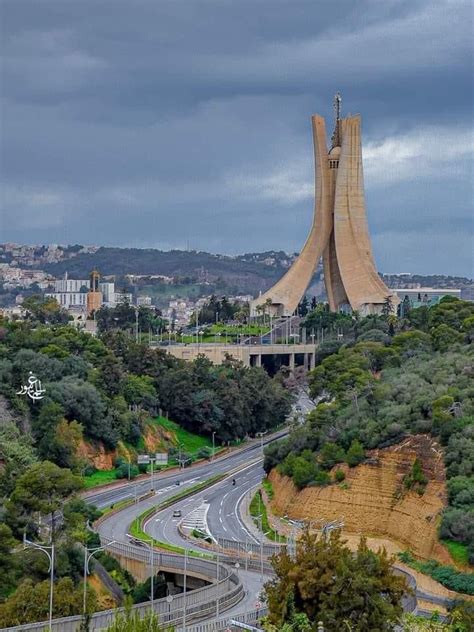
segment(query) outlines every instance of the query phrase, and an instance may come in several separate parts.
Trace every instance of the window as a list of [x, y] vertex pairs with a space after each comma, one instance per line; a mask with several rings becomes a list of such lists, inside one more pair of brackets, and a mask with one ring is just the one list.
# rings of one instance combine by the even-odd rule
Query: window
[[333, 169], [338, 168], [339, 162], [339, 160], [331, 160], [330, 159], [329, 164], [330, 169]]

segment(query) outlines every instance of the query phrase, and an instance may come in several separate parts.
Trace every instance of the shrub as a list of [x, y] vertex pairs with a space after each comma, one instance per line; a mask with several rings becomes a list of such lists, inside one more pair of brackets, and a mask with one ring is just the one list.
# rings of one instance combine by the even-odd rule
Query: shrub
[[399, 554], [399, 558], [405, 563], [417, 570], [430, 576], [444, 586], [451, 590], [470, 595], [474, 595], [474, 573], [467, 573], [461, 572], [450, 566], [445, 566], [434, 560], [423, 561], [417, 561], [409, 551], [405, 551]]
[[334, 474], [335, 481], [339, 483], [345, 480], [345, 476], [346, 476], [344, 471], [340, 469], [337, 469]]
[[404, 485], [406, 489], [412, 489], [416, 491], [421, 495], [424, 493], [428, 480], [423, 472], [421, 463], [419, 459], [416, 457], [411, 470], [404, 478]]
[[199, 449], [197, 453], [197, 457], [203, 459], [209, 459], [212, 455], [212, 448], [211, 448], [207, 446], [204, 446]]
[[328, 442], [324, 444], [320, 452], [319, 459], [320, 465], [325, 469], [331, 469], [335, 465], [344, 461], [345, 455], [344, 449], [335, 443]]
[[351, 467], [355, 467], [365, 459], [365, 452], [363, 447], [361, 443], [357, 440], [353, 440], [347, 452], [346, 457], [346, 463]]

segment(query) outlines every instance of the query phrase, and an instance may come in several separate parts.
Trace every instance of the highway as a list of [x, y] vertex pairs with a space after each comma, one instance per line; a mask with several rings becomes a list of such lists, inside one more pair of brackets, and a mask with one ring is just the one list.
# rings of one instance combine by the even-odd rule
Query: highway
[[[184, 526], [189, 523], [189, 529], [196, 528], [207, 531], [216, 540], [222, 538], [240, 542], [248, 541], [258, 543], [255, 532], [250, 531], [240, 517], [239, 507], [245, 496], [251, 490], [257, 487], [261, 481], [263, 476], [262, 461], [260, 460], [236, 474], [229, 477], [207, 489], [176, 503], [171, 507], [160, 512], [151, 518], [144, 526], [145, 531], [151, 536], [158, 540], [175, 545], [183, 546], [184, 542], [177, 528], [180, 522]], [[199, 551], [199, 540], [195, 543], [186, 542], [188, 547]], [[182, 517], [174, 517], [173, 513], [177, 510], [181, 511]], [[236, 479], [236, 485], [232, 485], [232, 477]], [[200, 514], [199, 509], [203, 509], [204, 519]]]
[[[235, 450], [221, 457], [217, 456], [214, 460], [202, 462], [181, 470], [165, 471], [154, 474], [153, 486], [156, 491], [161, 492], [170, 485], [174, 486], [174, 492], [166, 495], [161, 500], [178, 492], [178, 487], [192, 479], [196, 482], [207, 479], [214, 475], [229, 471], [246, 464], [262, 453], [262, 447], [271, 441], [285, 436], [288, 432], [284, 430], [255, 441], [246, 447]], [[93, 504], [101, 509], [126, 499], [143, 496], [151, 491], [151, 476], [134, 481], [126, 481], [122, 483], [97, 490], [90, 490], [81, 494], [88, 504]]]
[[[98, 530], [101, 536], [113, 540], [133, 543], [128, 534], [129, 526], [135, 518], [149, 507], [154, 506], [184, 489], [204, 480], [217, 473], [232, 472], [237, 466], [242, 469], [237, 473], [230, 473], [228, 478], [186, 499], [180, 501], [152, 516], [144, 525], [144, 530], [156, 540], [198, 551], [201, 550], [198, 543], [184, 541], [178, 530], [178, 524], [190, 513], [204, 504], [208, 505], [206, 517], [209, 521], [209, 529], [215, 538], [225, 537], [240, 541], [251, 540], [258, 542], [254, 535], [249, 532], [239, 515], [238, 506], [247, 492], [259, 484], [263, 475], [261, 452], [260, 443], [247, 450], [200, 466], [189, 468], [177, 476], [182, 481], [179, 487], [175, 484], [176, 476], [166, 476], [156, 477], [155, 494], [114, 514], [101, 523]], [[268, 578], [242, 568], [237, 571], [245, 588], [245, 596], [240, 602], [225, 612], [225, 616], [255, 610], [264, 583]], [[183, 516], [175, 518], [172, 513], [179, 508]], [[143, 490], [149, 491], [149, 483]], [[233, 477], [236, 481], [235, 487], [232, 483]]]
[[[210, 533], [214, 539], [225, 538], [235, 541], [259, 543], [258, 532], [247, 527], [240, 516], [239, 507], [246, 495], [260, 483], [263, 475], [263, 447], [269, 442], [287, 435], [286, 429], [253, 441], [250, 445], [209, 461], [203, 462], [182, 470], [166, 471], [154, 475], [153, 487], [155, 492], [146, 498], [140, 499], [151, 491], [151, 477], [87, 492], [82, 495], [87, 502], [101, 508], [108, 507], [123, 500], [135, 498], [137, 501], [102, 521], [98, 528], [100, 535], [106, 539], [133, 544], [128, 533], [133, 520], [147, 509], [153, 507], [182, 491], [219, 474], [228, 474], [227, 478], [196, 494], [180, 501], [150, 517], [144, 525], [144, 530], [155, 539], [170, 544], [200, 551], [199, 542], [185, 541], [178, 530], [178, 524], [185, 521], [190, 516], [199, 515], [204, 529]], [[255, 610], [264, 581], [268, 579], [259, 573], [236, 568], [245, 589], [245, 596], [243, 600], [226, 612], [225, 616]], [[299, 397], [293, 408], [293, 414], [307, 408], [307, 401], [301, 402]], [[177, 508], [182, 512], [180, 517], [172, 517]]]

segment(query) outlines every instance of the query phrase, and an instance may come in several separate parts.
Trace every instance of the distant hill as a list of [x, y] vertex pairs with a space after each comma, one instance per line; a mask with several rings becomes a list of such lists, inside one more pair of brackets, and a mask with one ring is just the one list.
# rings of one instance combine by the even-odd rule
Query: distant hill
[[[67, 271], [71, 278], [86, 278], [92, 269], [97, 269], [103, 276], [114, 275], [118, 278], [128, 275], [162, 275], [174, 278], [180, 284], [184, 278], [189, 282], [208, 284], [230, 293], [247, 293], [257, 295], [260, 291], [264, 291], [283, 275], [294, 260], [297, 253], [289, 254], [282, 251], [270, 251], [259, 253], [248, 253], [236, 256], [218, 255], [205, 252], [176, 250], [164, 251], [153, 249], [102, 247], [86, 252], [78, 251], [82, 246], [75, 246], [72, 253], [68, 248], [64, 259], [54, 263], [42, 263], [39, 267], [59, 278]], [[390, 274], [381, 275], [389, 288], [400, 288], [415, 284], [438, 288], [456, 287], [462, 289], [462, 297], [470, 300], [474, 299], [474, 284], [471, 278], [442, 275]], [[314, 295], [321, 300], [325, 297], [324, 285], [321, 266], [319, 266], [308, 291], [308, 295]]]
[[295, 257], [283, 252], [250, 253], [234, 257], [203, 252], [174, 250], [166, 251], [151, 249], [130, 249], [101, 247], [95, 253], [81, 253], [71, 258], [42, 266], [48, 272], [59, 278], [67, 271], [71, 278], [86, 278], [92, 269], [96, 269], [103, 275], [123, 276], [128, 274], [141, 275], [163, 275], [171, 277], [192, 278], [199, 282], [214, 282], [219, 280], [230, 286], [239, 288], [242, 292], [256, 293], [269, 287], [285, 272]]

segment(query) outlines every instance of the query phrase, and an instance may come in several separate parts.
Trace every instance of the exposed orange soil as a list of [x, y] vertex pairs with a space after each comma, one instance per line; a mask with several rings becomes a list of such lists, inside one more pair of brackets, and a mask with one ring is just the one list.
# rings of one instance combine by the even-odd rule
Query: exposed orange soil
[[104, 609], [115, 608], [117, 605], [110, 593], [97, 575], [93, 574], [88, 578], [88, 584], [95, 590], [99, 606], [99, 609]]
[[[77, 451], [78, 456], [85, 459], [90, 463], [98, 470], [109, 470], [113, 468], [115, 460], [119, 456], [123, 456], [127, 458], [131, 456], [129, 451], [123, 443], [119, 443], [118, 448], [111, 450], [106, 450], [101, 442], [93, 444], [81, 439]], [[171, 443], [177, 442], [174, 434], [169, 432], [160, 426], [149, 424], [146, 427], [143, 435], [146, 451], [152, 452], [161, 450]]]
[[[401, 549], [410, 549], [418, 556], [425, 559], [432, 558], [448, 564], [454, 563], [447, 550], [438, 542], [437, 531], [441, 512], [446, 504], [446, 491], [445, 474], [441, 449], [437, 443], [427, 435], [419, 435], [408, 438], [400, 444], [389, 448], [374, 450], [369, 453], [370, 463], [351, 468], [345, 465], [336, 466], [345, 471], [346, 477], [344, 483], [321, 487], [308, 487], [298, 492], [290, 478], [281, 476], [275, 469], [269, 474], [275, 494], [271, 505], [272, 511], [281, 516], [287, 514], [290, 518], [299, 519], [323, 520], [344, 519], [344, 533], [389, 537]], [[403, 478], [410, 471], [416, 457], [421, 461], [423, 471], [429, 480], [423, 495], [404, 489]]]
[[93, 445], [83, 440], [81, 440], [77, 450], [77, 455], [85, 459], [90, 463], [98, 470], [109, 470], [113, 468], [115, 460], [117, 456], [117, 450], [106, 450], [102, 444], [98, 443]]

